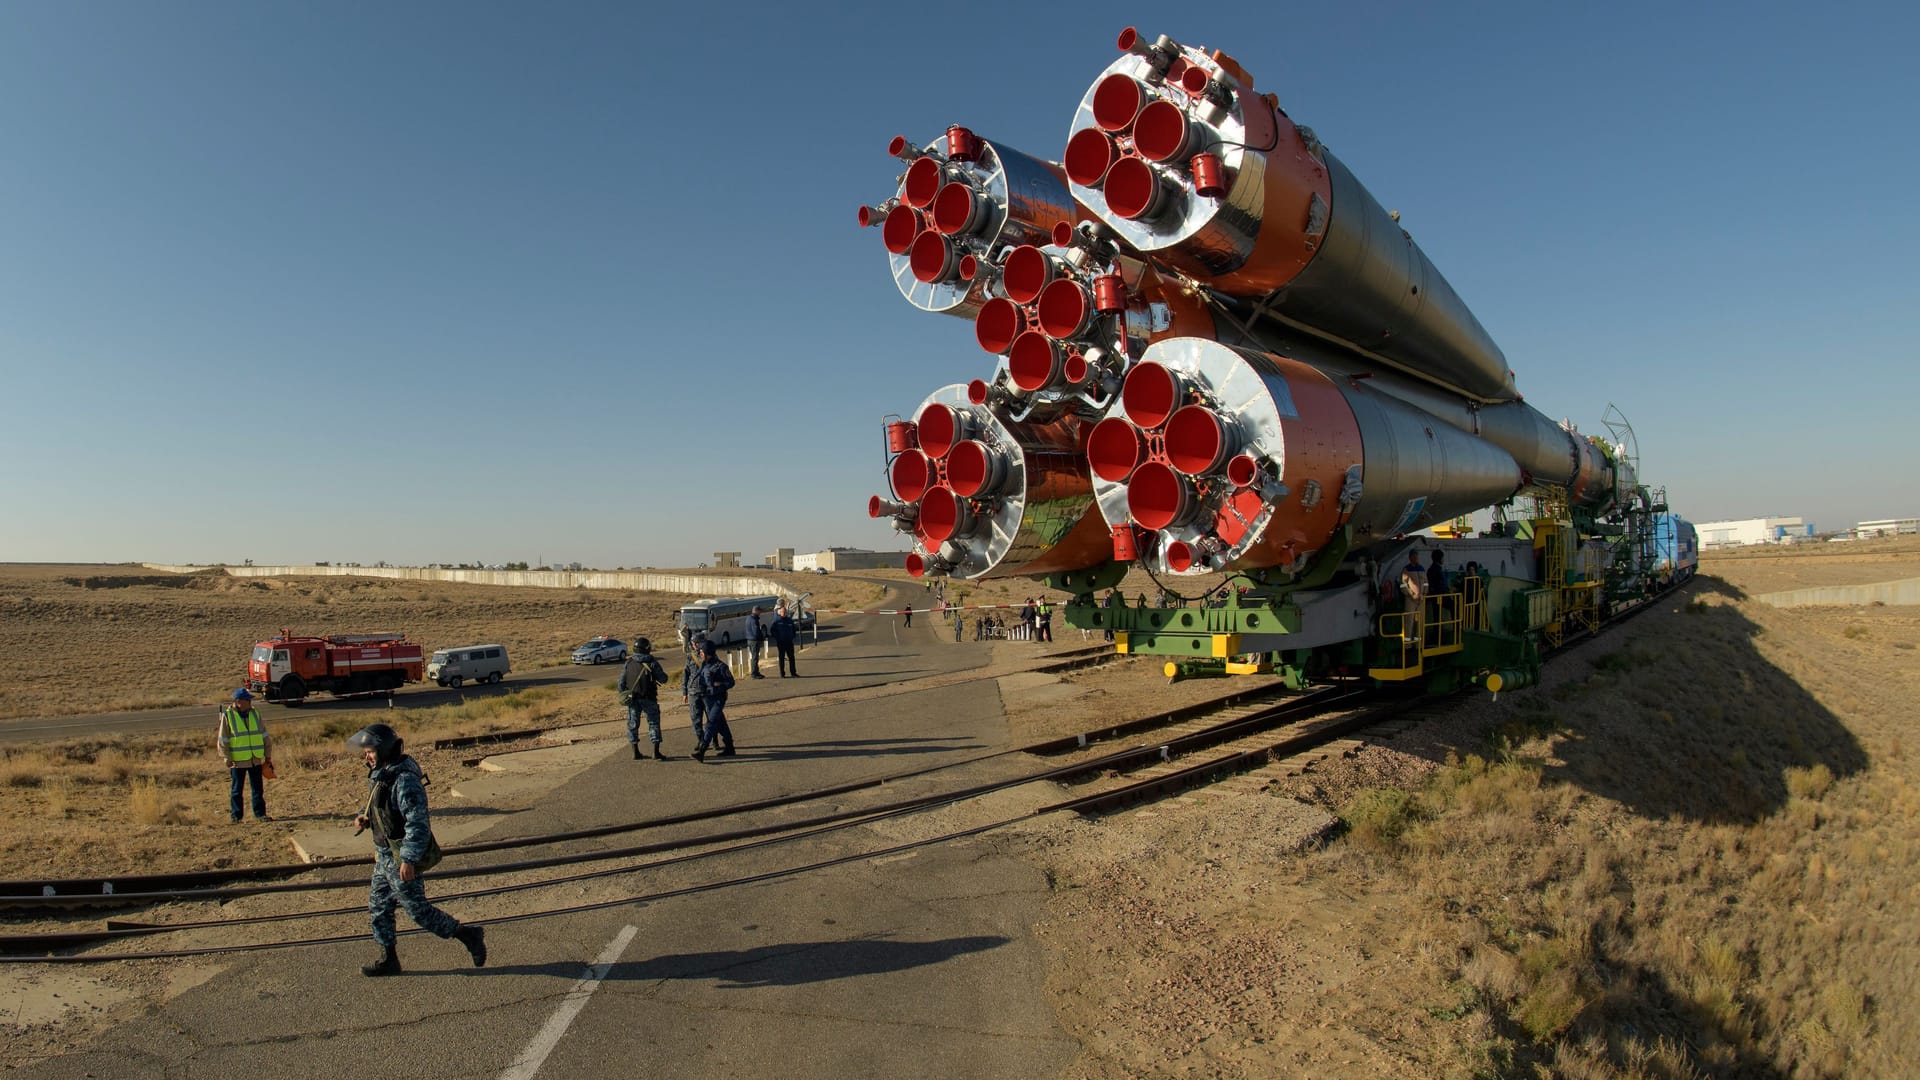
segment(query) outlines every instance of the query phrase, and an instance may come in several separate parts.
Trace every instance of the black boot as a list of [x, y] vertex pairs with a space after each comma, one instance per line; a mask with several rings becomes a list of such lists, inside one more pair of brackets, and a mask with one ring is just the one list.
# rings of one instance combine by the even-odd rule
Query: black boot
[[363, 975], [370, 977], [393, 975], [401, 973], [401, 966], [397, 958], [396, 946], [392, 945], [383, 946], [381, 958], [373, 963], [362, 966]]
[[630, 744], [632, 751], [633, 760], [642, 760], [642, 755], [637, 741]]
[[707, 749], [707, 745], [704, 741], [697, 745], [692, 754], [695, 760], [703, 763]]
[[656, 760], [667, 760], [667, 757], [661, 752], [661, 742], [653, 742], [653, 758]]
[[454, 935], [455, 939], [465, 945], [471, 956], [475, 967], [484, 967], [487, 959], [487, 947], [485, 941], [485, 927], [476, 925], [463, 925]]

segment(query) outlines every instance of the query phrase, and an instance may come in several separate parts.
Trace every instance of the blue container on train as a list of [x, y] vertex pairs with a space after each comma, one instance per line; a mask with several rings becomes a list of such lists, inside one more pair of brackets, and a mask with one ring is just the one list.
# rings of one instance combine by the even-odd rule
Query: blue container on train
[[1675, 513], [1660, 513], [1654, 516], [1655, 571], [1663, 584], [1686, 580], [1692, 576], [1697, 568], [1699, 556], [1698, 534], [1694, 525]]

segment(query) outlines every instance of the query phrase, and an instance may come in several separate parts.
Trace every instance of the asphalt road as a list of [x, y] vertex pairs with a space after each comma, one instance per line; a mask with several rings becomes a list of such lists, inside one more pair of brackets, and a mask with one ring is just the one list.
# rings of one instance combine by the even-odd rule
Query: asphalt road
[[[440, 688], [429, 683], [410, 686], [393, 693], [341, 699], [319, 693], [293, 709], [255, 699], [269, 730], [275, 730], [279, 722], [333, 714], [430, 708], [498, 695], [533, 686], [569, 686], [617, 680], [619, 664], [572, 665], [512, 673], [498, 686], [470, 685], [458, 690]], [[222, 701], [173, 708], [0, 720], [0, 743], [59, 740], [68, 738], [155, 733], [212, 728]], [[845, 618], [831, 615], [818, 636], [823, 645], [849, 630]], [[923, 590], [909, 590], [917, 606], [925, 606]], [[668, 660], [676, 654], [677, 644], [657, 653]], [[902, 604], [909, 592], [889, 597], [887, 604]], [[894, 586], [881, 579], [855, 578], [875, 585]]]
[[[243, 954], [159, 1009], [114, 1026], [92, 1044], [18, 1071], [22, 1077], [260, 1076], [567, 1077], [621, 1074], [664, 1077], [1051, 1076], [1068, 1067], [1078, 1046], [1058, 1028], [1044, 985], [1044, 955], [1029, 929], [1045, 909], [1048, 882], [1003, 836], [989, 835], [917, 852], [678, 898], [492, 926], [490, 966], [473, 970], [459, 945], [419, 935], [402, 938], [403, 976], [373, 981], [358, 974], [372, 943]], [[833, 706], [807, 706], [734, 723], [740, 757], [697, 763], [686, 757], [684, 716], [669, 710], [669, 762], [632, 761], [623, 746], [505, 826], [517, 834], [625, 820], [758, 798], [968, 757], [1007, 744], [1007, 724], [993, 683], [957, 685]], [[906, 824], [883, 822], [802, 842], [540, 892], [453, 902], [455, 916], [493, 918], [537, 907], [575, 905], [789, 867], [897, 841]], [[943, 642], [928, 622], [906, 631], [885, 618], [853, 617], [850, 634], [811, 650], [800, 679], [740, 683], [774, 696], [966, 668], [986, 662], [989, 646]], [[354, 933], [364, 917], [303, 926], [301, 933]]]

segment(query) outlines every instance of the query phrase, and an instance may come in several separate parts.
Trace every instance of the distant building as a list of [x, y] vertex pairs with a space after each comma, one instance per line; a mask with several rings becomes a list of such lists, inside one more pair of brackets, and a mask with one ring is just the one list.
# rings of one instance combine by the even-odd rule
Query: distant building
[[713, 553], [714, 561], [715, 568], [740, 568], [741, 553], [737, 551]]
[[1859, 522], [1855, 527], [1854, 535], [1861, 539], [1886, 536], [1920, 534], [1920, 518], [1901, 518]]
[[795, 548], [779, 548], [764, 557], [763, 562], [767, 567], [783, 570], [795, 570]]
[[1814, 531], [1813, 525], [1798, 517], [1775, 517], [1701, 523], [1697, 525], [1701, 547], [1708, 548], [1760, 544], [1801, 542], [1812, 539]]
[[793, 557], [792, 569], [799, 571], [822, 569], [829, 571], [872, 569], [895, 569], [903, 567], [908, 551], [880, 552], [853, 548], [831, 547], [823, 551], [798, 554]]

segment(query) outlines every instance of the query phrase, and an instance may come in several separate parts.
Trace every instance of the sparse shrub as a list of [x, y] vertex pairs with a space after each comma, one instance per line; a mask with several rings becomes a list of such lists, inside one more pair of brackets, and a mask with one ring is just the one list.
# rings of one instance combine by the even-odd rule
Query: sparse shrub
[[1374, 788], [1361, 791], [1343, 808], [1340, 816], [1357, 842], [1370, 849], [1385, 853], [1396, 850], [1402, 836], [1417, 819], [1416, 805], [1413, 796], [1407, 792], [1389, 788]]
[[1535, 1041], [1544, 1042], [1565, 1030], [1587, 1005], [1587, 999], [1580, 991], [1576, 977], [1571, 970], [1562, 969], [1551, 972], [1522, 997], [1514, 1013], [1514, 1019]]
[[1844, 637], [1853, 640], [1859, 640], [1864, 639], [1870, 636], [1870, 631], [1866, 626], [1857, 624], [1848, 626], [1843, 632]]
[[1834, 782], [1834, 773], [1825, 763], [1817, 763], [1809, 768], [1790, 768], [1786, 774], [1786, 782], [1789, 793], [1796, 797], [1812, 800], [1818, 800], [1824, 797]]
[[0, 756], [0, 782], [11, 787], [33, 787], [40, 786], [47, 771], [48, 763], [43, 755], [35, 752], [9, 752]]
[[43, 809], [47, 817], [61, 819], [66, 817], [70, 808], [70, 784], [65, 778], [49, 778], [41, 784]]
[[1637, 665], [1637, 658], [1629, 649], [1604, 655], [1593, 664], [1596, 670], [1605, 673], [1623, 673], [1631, 670]]
[[141, 780], [134, 785], [130, 794], [129, 811], [132, 820], [140, 824], [155, 825], [176, 823], [183, 808], [172, 796], [152, 780]]

